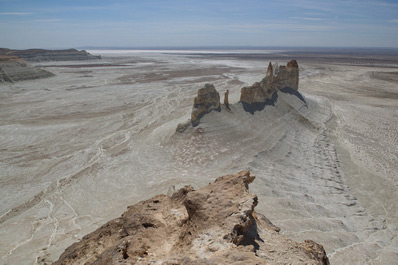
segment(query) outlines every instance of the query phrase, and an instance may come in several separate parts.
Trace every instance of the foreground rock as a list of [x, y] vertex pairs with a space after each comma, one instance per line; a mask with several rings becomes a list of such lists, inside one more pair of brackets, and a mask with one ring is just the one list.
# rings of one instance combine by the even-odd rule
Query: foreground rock
[[286, 92], [293, 93], [298, 90], [299, 76], [299, 72], [298, 65], [296, 60], [292, 60], [285, 66], [281, 66], [273, 65], [269, 63], [266, 75], [260, 82], [256, 82], [251, 86], [241, 88], [241, 94], [240, 101], [246, 111], [253, 113], [256, 111], [264, 109], [265, 105], [269, 105], [274, 103], [277, 97], [276, 91], [281, 90]]
[[278, 233], [279, 229], [263, 216], [255, 212], [254, 208], [257, 204], [257, 197], [249, 193], [248, 186], [255, 178], [249, 171], [243, 171], [237, 174], [220, 177], [213, 183], [196, 191], [190, 186], [186, 186], [169, 197], [165, 195], [160, 195], [146, 201], [140, 202], [132, 206], [119, 218], [112, 220], [78, 242], [69, 247], [54, 264], [330, 264], [322, 246], [312, 241], [301, 243], [294, 242]]
[[0, 55], [0, 83], [12, 83], [20, 81], [43, 78], [49, 77], [54, 75], [52, 73], [42, 69], [32, 66], [22, 59], [14, 56], [4, 55]]
[[36, 49], [18, 50], [8, 49], [4, 48], [0, 48], [0, 55], [16, 56], [25, 60], [34, 62], [49, 61], [66, 61], [87, 60], [100, 59], [102, 56], [96, 56], [92, 55], [84, 50], [79, 51], [75, 49], [55, 50]]

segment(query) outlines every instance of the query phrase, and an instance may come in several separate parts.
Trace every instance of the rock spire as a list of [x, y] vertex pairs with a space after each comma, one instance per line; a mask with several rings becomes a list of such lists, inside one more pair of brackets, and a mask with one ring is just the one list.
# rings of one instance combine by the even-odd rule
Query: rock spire
[[220, 96], [213, 84], [205, 84], [204, 88], [199, 89], [197, 97], [195, 97], [194, 102], [193, 109], [191, 115], [191, 122], [193, 127], [198, 125], [201, 118], [206, 114], [214, 110], [221, 111], [220, 104]]

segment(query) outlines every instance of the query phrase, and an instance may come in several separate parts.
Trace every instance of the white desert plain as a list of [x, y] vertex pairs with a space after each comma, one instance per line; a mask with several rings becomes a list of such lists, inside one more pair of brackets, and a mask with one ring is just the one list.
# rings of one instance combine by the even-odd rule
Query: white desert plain
[[[398, 252], [398, 56], [380, 51], [359, 51], [355, 54], [342, 51], [323, 51], [322, 55], [305, 51], [213, 51], [94, 51], [88, 51], [103, 58], [89, 61], [58, 61], [36, 62], [31, 64], [54, 74], [47, 78], [0, 84], [0, 264], [50, 264], [56, 261], [66, 248], [107, 222], [121, 215], [128, 206], [160, 194], [166, 194], [185, 185], [202, 188], [219, 176], [250, 170], [256, 177], [249, 190], [258, 196], [256, 211], [264, 215], [280, 229], [281, 234], [296, 241], [313, 240], [324, 247], [331, 264], [397, 264]], [[279, 92], [276, 102], [253, 114], [245, 111], [239, 102], [241, 89], [263, 79], [269, 62], [285, 65], [294, 58], [300, 67], [299, 90], [304, 100], [292, 94]], [[197, 91], [207, 83], [212, 83], [223, 99], [224, 92], [229, 90], [230, 111], [210, 112], [201, 119], [199, 126], [176, 133], [177, 125], [191, 118], [192, 105]]]

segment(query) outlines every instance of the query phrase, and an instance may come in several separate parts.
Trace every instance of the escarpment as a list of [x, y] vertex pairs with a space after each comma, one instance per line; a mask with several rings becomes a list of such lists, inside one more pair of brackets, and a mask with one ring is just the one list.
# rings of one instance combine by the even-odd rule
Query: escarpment
[[6, 55], [0, 55], [0, 83], [13, 83], [19, 81], [29, 80], [50, 77], [55, 75], [50, 72], [33, 66], [28, 63], [23, 59], [14, 56]]
[[59, 50], [34, 49], [20, 50], [0, 48], [0, 55], [15, 56], [23, 59], [27, 61], [35, 62], [50, 61], [71, 61], [92, 60], [101, 59], [101, 56], [96, 56], [91, 54], [84, 50], [69, 49]]
[[101, 59], [101, 56], [94, 56], [84, 50], [79, 51], [75, 49], [55, 50], [35, 49], [19, 50], [3, 48], [0, 48], [0, 83], [12, 83], [20, 81], [44, 78], [54, 76], [54, 74], [38, 67], [33, 66], [26, 62], [61, 61], [77, 61]]
[[[266, 105], [273, 105], [277, 101], [278, 91], [295, 95], [301, 100], [305, 102], [304, 98], [302, 96], [298, 91], [299, 79], [299, 68], [296, 60], [292, 60], [285, 66], [279, 66], [270, 62], [266, 71], [266, 75], [261, 81], [257, 82], [250, 86], [244, 87], [241, 90], [240, 100], [237, 104], [241, 104], [244, 110], [252, 114], [256, 111], [260, 111], [264, 109]], [[229, 95], [229, 90], [225, 91], [224, 98], [224, 104], [220, 105], [220, 97], [218, 92], [212, 84], [206, 84], [204, 87], [199, 89], [197, 97], [195, 97], [190, 120], [184, 123], [179, 124], [176, 130], [178, 132], [183, 132], [190, 126], [194, 127], [198, 126], [202, 117], [214, 110], [219, 112], [222, 111], [221, 105], [226, 110], [231, 112], [231, 108], [228, 97]]]
[[54, 264], [197, 264], [249, 264], [330, 264], [322, 246], [312, 241], [306, 241], [302, 243], [295, 242], [279, 234], [279, 228], [275, 227], [267, 218], [254, 211], [259, 198], [249, 192], [248, 185], [256, 178], [248, 171], [242, 171], [237, 174], [219, 177], [214, 182], [203, 188], [196, 190], [190, 186], [186, 186], [170, 196], [159, 195], [131, 206], [124, 212], [122, 216], [109, 222], [69, 247]]

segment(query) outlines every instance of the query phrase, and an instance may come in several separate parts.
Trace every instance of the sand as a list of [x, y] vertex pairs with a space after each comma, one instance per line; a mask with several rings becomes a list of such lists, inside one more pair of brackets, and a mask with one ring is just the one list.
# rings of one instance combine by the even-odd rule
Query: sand
[[246, 58], [213, 58], [206, 56], [186, 56], [179, 54], [140, 53], [136, 54], [104, 56], [92, 66], [86, 62], [38, 63], [57, 75], [49, 78], [0, 86], [0, 252], [1, 264], [43, 264], [56, 260], [66, 247], [107, 221], [119, 216], [127, 206], [161, 193], [166, 193], [172, 185], [180, 187], [186, 184], [201, 188], [218, 176], [249, 169], [258, 177], [250, 190], [259, 196], [258, 210], [281, 228], [282, 233], [296, 240], [311, 239], [323, 245], [332, 264], [393, 264], [398, 258], [398, 205], [398, 144], [398, 93], [397, 68], [342, 65], [324, 63], [300, 62], [300, 89], [306, 100], [306, 104], [293, 95], [280, 93], [276, 106], [269, 106], [253, 115], [247, 113], [237, 104], [232, 106], [232, 112], [211, 113], [203, 118], [198, 130], [175, 135], [176, 125], [189, 119], [194, 96], [198, 88], [210, 81], [222, 95], [229, 88], [229, 103], [237, 103], [241, 86], [250, 85], [264, 76], [269, 61]]

